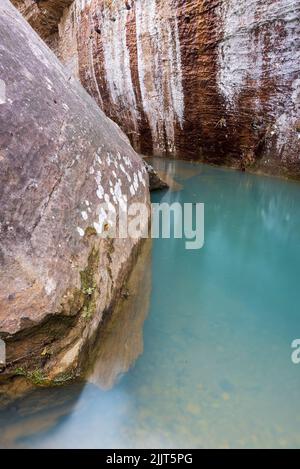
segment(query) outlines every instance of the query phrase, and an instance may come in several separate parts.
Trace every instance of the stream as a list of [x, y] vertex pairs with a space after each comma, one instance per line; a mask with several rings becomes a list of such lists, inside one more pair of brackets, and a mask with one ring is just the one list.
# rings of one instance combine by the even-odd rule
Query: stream
[[300, 448], [300, 365], [292, 364], [292, 341], [300, 337], [299, 281], [300, 277], [300, 183], [293, 182], [194, 163], [153, 159], [153, 164], [174, 182], [171, 190], [153, 193], [153, 202], [203, 202], [205, 206], [205, 245], [200, 251], [185, 250], [185, 239], [156, 239], [137, 269], [140, 285], [133, 298], [129, 298], [126, 310], [114, 314], [99, 339], [99, 349], [87, 381], [60, 388], [39, 389], [10, 404], [0, 411], [0, 446], [6, 448], [227, 448]]

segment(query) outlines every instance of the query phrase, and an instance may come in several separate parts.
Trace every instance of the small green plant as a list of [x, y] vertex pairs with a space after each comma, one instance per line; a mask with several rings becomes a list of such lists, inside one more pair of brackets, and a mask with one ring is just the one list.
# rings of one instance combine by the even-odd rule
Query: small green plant
[[19, 368], [16, 368], [15, 372], [14, 372], [16, 376], [23, 376], [25, 377], [27, 373], [25, 369], [21, 367], [17, 367]]
[[68, 382], [73, 380], [74, 378], [74, 374], [70, 372], [64, 372], [66, 373], [62, 373], [58, 376], [54, 378], [52, 384], [55, 386], [59, 386], [64, 384]]
[[83, 310], [82, 315], [83, 318], [88, 320], [91, 319], [91, 318], [93, 314], [93, 310], [87, 306], [84, 306]]
[[38, 369], [33, 371], [28, 374], [28, 377], [32, 383], [38, 386], [44, 384], [46, 380], [42, 371]]
[[21, 376], [32, 382], [34, 385], [39, 386], [44, 385], [47, 380], [44, 375], [42, 371], [38, 369], [31, 371], [26, 370], [22, 367], [18, 367], [14, 372], [16, 376]]
[[83, 293], [88, 296], [92, 296], [94, 292], [96, 287], [94, 286], [92, 287], [90, 287], [83, 289]]
[[88, 261], [88, 265], [85, 270], [80, 272], [81, 286], [81, 292], [85, 295], [84, 303], [82, 311], [82, 317], [87, 320], [91, 319], [95, 313], [96, 307], [96, 291], [97, 287], [95, 279], [95, 275], [99, 265], [99, 251], [93, 248], [89, 256]]

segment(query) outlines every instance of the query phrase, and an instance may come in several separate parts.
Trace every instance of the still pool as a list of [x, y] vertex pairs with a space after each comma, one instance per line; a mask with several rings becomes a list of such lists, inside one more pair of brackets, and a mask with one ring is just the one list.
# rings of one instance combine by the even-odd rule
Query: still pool
[[249, 448], [300, 448], [300, 366], [291, 362], [291, 342], [300, 336], [300, 184], [196, 164], [162, 160], [154, 162], [175, 182], [172, 190], [153, 194], [153, 202], [205, 202], [205, 245], [200, 251], [186, 251], [184, 239], [154, 240], [151, 263], [144, 261], [144, 272], [139, 274], [145, 287], [137, 307], [128, 302], [128, 312], [122, 328], [116, 320], [116, 327], [109, 327], [103, 340], [106, 349], [99, 352], [88, 382], [50, 390], [40, 389], [14, 402], [0, 412], [0, 447], [61, 448]]

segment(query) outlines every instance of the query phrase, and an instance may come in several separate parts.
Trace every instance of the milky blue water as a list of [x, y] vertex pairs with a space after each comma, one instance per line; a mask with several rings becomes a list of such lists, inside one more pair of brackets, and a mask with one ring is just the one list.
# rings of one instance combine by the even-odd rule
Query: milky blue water
[[129, 448], [140, 447], [179, 448], [300, 447], [300, 367], [291, 362], [291, 342], [300, 336], [300, 184], [191, 163], [163, 161], [159, 165], [182, 186], [173, 191], [160, 192], [153, 195], [153, 201], [205, 202], [205, 246], [200, 251], [186, 251], [184, 239], [155, 240], [152, 255], [152, 287], [149, 312], [143, 327], [144, 351], [111, 390], [105, 391], [95, 384], [79, 384], [60, 389], [42, 390], [18, 401], [0, 413], [0, 446], [48, 447]]

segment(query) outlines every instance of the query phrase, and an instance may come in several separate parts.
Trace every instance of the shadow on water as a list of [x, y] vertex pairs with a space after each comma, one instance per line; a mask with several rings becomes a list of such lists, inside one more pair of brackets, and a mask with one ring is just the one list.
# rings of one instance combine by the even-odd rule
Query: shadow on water
[[24, 437], [29, 437], [32, 435], [43, 433], [56, 426], [58, 422], [65, 418], [69, 414], [71, 414], [84, 388], [84, 383], [77, 383], [72, 385], [51, 389], [38, 389], [15, 401], [6, 406], [0, 413], [0, 426], [1, 430], [0, 439], [0, 448], [23, 447], [21, 442]]

